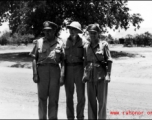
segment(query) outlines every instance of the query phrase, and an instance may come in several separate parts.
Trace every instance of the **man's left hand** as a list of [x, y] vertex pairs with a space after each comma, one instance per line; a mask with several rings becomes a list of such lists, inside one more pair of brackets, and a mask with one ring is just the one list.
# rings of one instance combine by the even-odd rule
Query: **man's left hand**
[[106, 78], [105, 76], [105, 81], [108, 82], [112, 81], [111, 80], [110, 73], [107, 73]]

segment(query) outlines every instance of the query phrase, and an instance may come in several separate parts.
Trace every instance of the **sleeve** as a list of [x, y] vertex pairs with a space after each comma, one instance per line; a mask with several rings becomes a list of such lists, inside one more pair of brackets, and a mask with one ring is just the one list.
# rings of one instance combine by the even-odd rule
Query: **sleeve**
[[112, 59], [111, 54], [109, 48], [109, 44], [106, 42], [105, 41], [104, 48], [104, 56], [106, 61], [108, 61], [112, 62]]
[[38, 48], [36, 43], [34, 47], [32, 50], [29, 54], [30, 55], [34, 58], [36, 58], [37, 60], [38, 56]]

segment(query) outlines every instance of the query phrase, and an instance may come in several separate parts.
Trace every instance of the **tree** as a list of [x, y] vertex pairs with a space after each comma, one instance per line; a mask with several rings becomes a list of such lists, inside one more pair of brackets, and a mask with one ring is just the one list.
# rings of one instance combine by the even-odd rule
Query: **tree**
[[152, 34], [147, 31], [147, 32], [144, 33], [144, 46], [150, 46], [152, 43]]
[[110, 35], [112, 34], [108, 34], [107, 39], [108, 43], [113, 44], [114, 44], [114, 38]]
[[[109, 1], [103, 0], [48, 0], [36, 1], [32, 0], [24, 1], [26, 0], [18, 1], [11, 0], [7, 1], [0, 1], [0, 7], [1, 5], [0, 14], [0, 23], [10, 20], [9, 21], [10, 28], [14, 34], [14, 32], [19, 32], [22, 34], [28, 33], [32, 33], [36, 35], [36, 36], [40, 34], [44, 20], [49, 20], [54, 22], [58, 24], [58, 25], [62, 27], [74, 20], [78, 21], [82, 24], [83, 28], [89, 24], [94, 23], [98, 23], [104, 32], [106, 31], [106, 27], [117, 29], [120, 27], [126, 29], [128, 29], [131, 22], [137, 29], [140, 27], [140, 24], [143, 20], [140, 15], [141, 14], [132, 14], [134, 15], [129, 14], [129, 8], [125, 5], [127, 5], [127, 0], [107, 0]], [[66, 18], [68, 22], [62, 22], [66, 20]]]
[[127, 34], [124, 42], [124, 46], [128, 46], [132, 47], [133, 45], [133, 36], [131, 34]]

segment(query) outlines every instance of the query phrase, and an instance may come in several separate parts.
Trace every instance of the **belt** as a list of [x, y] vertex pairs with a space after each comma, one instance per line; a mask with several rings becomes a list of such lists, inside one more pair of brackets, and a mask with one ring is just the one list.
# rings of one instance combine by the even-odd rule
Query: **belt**
[[100, 64], [108, 64], [106, 62], [102, 61], [98, 61], [94, 62], [90, 61], [87, 61], [87, 63]]
[[39, 63], [36, 65], [41, 66], [50, 66], [48, 65], [52, 66], [57, 67], [60, 65], [53, 63]]
[[83, 65], [83, 62], [79, 62], [75, 63], [66, 63], [67, 66], [74, 66]]

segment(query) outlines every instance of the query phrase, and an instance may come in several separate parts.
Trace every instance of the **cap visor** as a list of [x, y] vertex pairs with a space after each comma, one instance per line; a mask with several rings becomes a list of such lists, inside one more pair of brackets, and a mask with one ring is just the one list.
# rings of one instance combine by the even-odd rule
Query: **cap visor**
[[87, 30], [90, 32], [98, 32], [95, 30]]
[[50, 27], [44, 27], [44, 29], [53, 29]]

